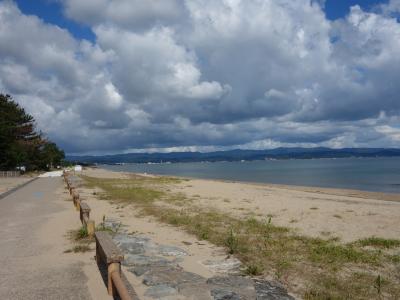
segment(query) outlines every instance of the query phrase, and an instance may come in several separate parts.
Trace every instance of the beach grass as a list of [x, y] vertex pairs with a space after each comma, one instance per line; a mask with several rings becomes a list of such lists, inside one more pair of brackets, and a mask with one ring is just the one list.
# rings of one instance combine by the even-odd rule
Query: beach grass
[[371, 238], [362, 239], [357, 242], [362, 246], [368, 246], [380, 248], [385, 248], [387, 249], [400, 247], [400, 240], [398, 239], [387, 239], [376, 237], [369, 237]]
[[289, 290], [306, 299], [400, 299], [400, 263], [399, 256], [386, 253], [384, 249], [395, 249], [400, 247], [400, 240], [388, 240], [374, 237], [351, 243], [342, 243], [336, 238], [317, 238], [300, 235], [288, 228], [274, 224], [272, 215], [264, 219], [254, 217], [240, 218], [220, 211], [197, 207], [194, 202], [183, 195], [169, 192], [168, 185], [176, 183], [180, 180], [162, 177], [151, 178], [137, 177], [130, 179], [104, 179], [85, 177], [88, 187], [99, 187], [104, 191], [101, 198], [116, 202], [121, 202], [134, 205], [140, 209], [142, 215], [155, 217], [161, 222], [179, 227], [198, 238], [226, 248], [229, 255], [234, 255], [243, 262], [243, 274], [255, 276], [264, 275], [272, 276], [281, 281]]
[[87, 252], [92, 250], [89, 245], [78, 245], [74, 246], [71, 250], [71, 252], [78, 253], [82, 253]]
[[94, 238], [93, 237], [89, 237], [87, 229], [83, 226], [78, 229], [68, 231], [67, 236], [69, 239], [73, 244], [72, 248], [70, 248], [64, 251], [64, 253], [83, 253], [89, 251], [91, 251], [90, 244], [94, 242]]

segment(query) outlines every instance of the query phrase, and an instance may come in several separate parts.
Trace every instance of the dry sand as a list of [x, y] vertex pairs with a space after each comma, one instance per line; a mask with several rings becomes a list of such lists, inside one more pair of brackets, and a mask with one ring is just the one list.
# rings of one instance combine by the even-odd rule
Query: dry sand
[[22, 176], [20, 177], [0, 177], [0, 194], [4, 193], [10, 190], [11, 189], [16, 187], [32, 179], [33, 178], [29, 177]]
[[[368, 192], [352, 190], [319, 188], [264, 184], [257, 184], [211, 180], [190, 179], [179, 184], [170, 185], [171, 191], [183, 193], [188, 197], [194, 199], [194, 204], [204, 207], [217, 209], [224, 212], [229, 212], [236, 216], [244, 217], [253, 216], [264, 219], [271, 217], [274, 224], [290, 227], [307, 236], [320, 237], [338, 237], [344, 242], [349, 242], [359, 239], [374, 236], [385, 238], [400, 238], [400, 195]], [[129, 178], [129, 173], [114, 172], [102, 169], [89, 169], [85, 171], [88, 176], [115, 178]]]
[[[291, 227], [303, 235], [322, 237], [340, 237], [343, 242], [350, 242], [364, 237], [377, 236], [387, 238], [400, 238], [400, 195], [392, 195], [333, 189], [255, 184], [209, 180], [188, 179], [177, 184], [172, 184], [168, 187], [172, 192], [183, 193], [194, 202], [190, 202], [201, 207], [212, 208], [241, 217], [253, 216], [264, 219], [271, 217], [274, 224]], [[199, 242], [196, 238], [175, 227], [159, 223], [155, 218], [138, 216], [138, 212], [131, 206], [124, 206], [97, 199], [96, 190], [80, 187], [78, 190], [82, 199], [87, 202], [92, 209], [91, 216], [97, 224], [101, 223], [104, 216], [118, 220], [127, 227], [128, 232], [139, 233], [151, 238], [156, 243], [176, 246], [185, 250], [189, 253], [180, 265], [186, 270], [208, 278], [217, 275], [218, 271], [204, 263], [211, 259], [216, 262], [223, 262], [226, 258], [226, 250], [204, 241]], [[118, 178], [125, 179], [131, 177], [132, 173], [113, 172], [108, 170], [93, 168], [83, 170], [83, 175], [101, 178]], [[141, 299], [147, 299], [144, 295], [145, 288], [138, 278], [124, 268], [124, 272]]]
[[265, 219], [271, 217], [274, 224], [293, 228], [302, 234], [315, 237], [338, 237], [344, 242], [350, 242], [362, 238], [374, 236], [386, 238], [400, 238], [400, 195], [394, 195], [337, 189], [329, 189], [287, 186], [269, 185], [191, 179], [176, 186], [172, 191], [181, 192], [188, 196], [196, 199], [196, 204], [205, 207], [210, 207], [239, 216], [252, 216]]

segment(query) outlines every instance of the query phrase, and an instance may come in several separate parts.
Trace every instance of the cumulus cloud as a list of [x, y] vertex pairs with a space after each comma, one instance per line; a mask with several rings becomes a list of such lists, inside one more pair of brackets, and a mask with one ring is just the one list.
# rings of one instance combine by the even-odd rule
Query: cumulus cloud
[[365, 11], [354, 5], [346, 17], [332, 22], [327, 19], [323, 9], [324, 1], [295, 0], [219, 0], [154, 0], [150, 1], [128, 0], [60, 0], [67, 18], [90, 26], [96, 37], [95, 41], [77, 40], [67, 31], [33, 16], [24, 15], [13, 1], [0, 1], [0, 90], [12, 94], [36, 117], [39, 127], [70, 153], [130, 151], [137, 149], [198, 149], [259, 148], [279, 146], [398, 146], [400, 101], [400, 87], [397, 83], [400, 73], [400, 25], [397, 18], [399, 0], [392, 0], [371, 11]]
[[382, 4], [380, 6], [379, 4], [377, 9], [384, 13], [385, 14], [390, 16], [391, 14], [392, 16], [400, 13], [400, 1], [398, 0], [389, 0], [388, 3]]
[[150, 28], [158, 24], [174, 24], [180, 20], [184, 15], [185, 7], [181, 1], [177, 0], [153, 0], [149, 1], [135, 0], [88, 0], [84, 1], [78, 0], [66, 0], [64, 2], [66, 15], [72, 19], [92, 26], [100, 25], [105, 23], [114, 24], [132, 30], [142, 30]]

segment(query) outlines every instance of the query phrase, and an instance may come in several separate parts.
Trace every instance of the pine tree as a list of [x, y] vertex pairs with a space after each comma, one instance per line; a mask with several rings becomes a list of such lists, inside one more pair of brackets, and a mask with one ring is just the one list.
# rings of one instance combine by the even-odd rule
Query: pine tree
[[24, 165], [28, 169], [44, 169], [55, 163], [59, 163], [64, 157], [64, 153], [58, 149], [56, 145], [42, 138], [42, 134], [36, 131], [35, 121], [34, 117], [27, 113], [19, 104], [14, 101], [10, 95], [6, 95], [0, 94], [0, 169], [7, 170], [14, 169], [15, 167]]

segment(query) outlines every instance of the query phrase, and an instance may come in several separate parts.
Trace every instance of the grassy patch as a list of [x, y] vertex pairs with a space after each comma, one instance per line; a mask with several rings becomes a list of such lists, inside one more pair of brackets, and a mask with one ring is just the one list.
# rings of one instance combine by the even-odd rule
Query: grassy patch
[[115, 230], [114, 232], [113, 228], [106, 226], [105, 227], [103, 223], [97, 226], [96, 227], [95, 231], [103, 231], [111, 233], [115, 233]]
[[251, 264], [247, 266], [244, 273], [247, 275], [256, 276], [260, 275], [262, 274], [264, 270], [263, 269], [260, 265], [252, 264]]
[[82, 227], [76, 230], [72, 230], [68, 232], [68, 235], [70, 239], [72, 242], [83, 243], [89, 242], [93, 241], [93, 238], [90, 238], [88, 235], [87, 229], [83, 226]]
[[171, 184], [176, 184], [182, 182], [182, 180], [168, 177], [143, 177], [137, 176], [132, 179], [102, 179], [84, 176], [87, 187], [98, 187], [106, 192], [100, 195], [102, 199], [110, 200], [121, 203], [141, 205], [149, 205], [158, 200], [162, 200], [174, 204], [179, 204], [190, 200], [185, 197], [184, 194], [178, 193], [175, 194], [167, 192], [166, 187]]
[[[140, 209], [142, 215], [152, 216], [165, 223], [179, 227], [203, 240], [207, 240], [216, 245], [226, 247], [228, 253], [233, 254], [240, 259], [245, 267], [244, 273], [251, 275], [266, 274], [286, 282], [289, 289], [307, 299], [374, 299], [383, 295], [395, 299], [400, 298], [400, 284], [395, 269], [400, 267], [397, 255], [389, 256], [381, 251], [365, 249], [365, 245], [385, 248], [397, 247], [397, 242], [377, 239], [366, 239], [355, 243], [343, 244], [338, 238], [325, 239], [308, 237], [297, 234], [286, 227], [278, 226], [273, 223], [271, 214], [265, 219], [252, 217], [239, 218], [223, 212], [196, 207], [192, 202], [186, 200], [184, 195], [169, 193], [165, 187], [170, 183], [159, 179], [137, 178], [128, 180], [100, 179], [86, 178], [90, 185], [99, 187], [106, 193], [102, 196], [113, 201], [122, 201], [134, 205]], [[302, 283], [292, 287], [291, 282]], [[382, 280], [376, 282], [378, 274]]]
[[333, 244], [329, 241], [315, 239], [311, 244], [311, 250], [310, 257], [312, 261], [321, 263], [330, 264], [355, 263], [377, 264], [378, 258], [376, 254], [366, 252], [359, 249], [356, 249], [350, 245], [337, 245]]
[[72, 252], [77, 253], [82, 253], [90, 251], [92, 249], [88, 246], [90, 245], [77, 245], [72, 248]]
[[234, 229], [230, 229], [228, 236], [226, 239], [225, 244], [228, 249], [229, 254], [235, 254], [238, 250], [238, 244], [239, 242], [237, 237], [233, 230]]
[[64, 251], [64, 253], [79, 253], [86, 252], [91, 250], [90, 245], [90, 244], [94, 242], [94, 238], [88, 237], [88, 233], [86, 228], [82, 226], [82, 227], [76, 230], [73, 230], [68, 232], [68, 236], [72, 243], [73, 243], [73, 247]]
[[82, 226], [76, 233], [75, 235], [75, 239], [78, 240], [83, 239], [88, 237], [88, 232], [86, 227]]
[[393, 248], [400, 247], [400, 240], [398, 239], [387, 239], [376, 237], [369, 237], [371, 238], [362, 239], [357, 241], [357, 243], [363, 247], [368, 246], [369, 246], [380, 248], [384, 248], [388, 249]]

